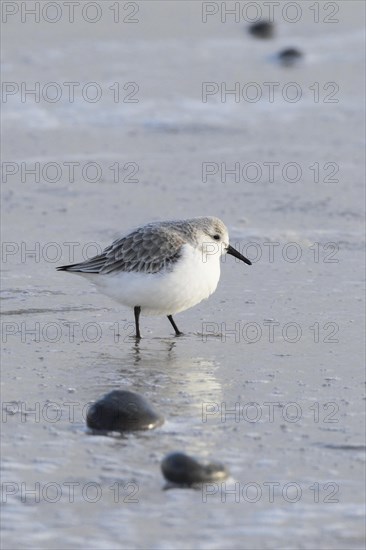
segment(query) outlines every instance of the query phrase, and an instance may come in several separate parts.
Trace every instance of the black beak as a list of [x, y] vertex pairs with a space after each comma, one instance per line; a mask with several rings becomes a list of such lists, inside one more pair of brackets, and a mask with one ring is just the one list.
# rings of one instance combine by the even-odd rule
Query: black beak
[[230, 245], [228, 245], [227, 249], [227, 253], [239, 259], [249, 265], [252, 265], [252, 262], [241, 254], [235, 249]]

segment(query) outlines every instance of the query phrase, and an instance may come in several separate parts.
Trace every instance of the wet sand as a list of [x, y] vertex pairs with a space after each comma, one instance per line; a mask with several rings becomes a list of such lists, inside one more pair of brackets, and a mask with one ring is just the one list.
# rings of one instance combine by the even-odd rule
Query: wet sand
[[[217, 15], [202, 23], [201, 2], [139, 2], [138, 24], [111, 24], [112, 11], [104, 9], [101, 21], [91, 25], [76, 14], [74, 23], [23, 23], [15, 16], [3, 25], [3, 81], [19, 83], [61, 83], [62, 97], [58, 102], [22, 100], [20, 92], [9, 95], [3, 109], [3, 161], [11, 172], [2, 186], [3, 241], [2, 258], [2, 463], [3, 501], [2, 543], [4, 548], [186, 549], [355, 549], [364, 548], [364, 290], [364, 257], [363, 32], [364, 14], [361, 2], [339, 2], [338, 24], [314, 23], [308, 9], [296, 25], [278, 18], [275, 40], [257, 41], [246, 32], [247, 21], [222, 23]], [[216, 214], [229, 226], [232, 244], [254, 260], [250, 268], [228, 256], [223, 263], [219, 288], [209, 300], [175, 317], [184, 336], [176, 339], [166, 318], [141, 317], [142, 341], [137, 345], [132, 337], [134, 313], [99, 294], [83, 278], [56, 272], [55, 267], [93, 254], [130, 228], [147, 221], [190, 217]], [[164, 425], [152, 431], [116, 437], [91, 436], [85, 428], [86, 405], [115, 388], [144, 394], [165, 417]], [[223, 484], [165, 491], [159, 463], [168, 452], [179, 451], [224, 462], [233, 476]], [[263, 97], [255, 102], [229, 95], [221, 102], [222, 82], [229, 89], [255, 82]], [[272, 56], [289, 45], [304, 51], [305, 60], [291, 68], [281, 67]], [[93, 104], [77, 93], [88, 82], [98, 83], [103, 97]], [[219, 92], [202, 101], [202, 82], [218, 83]], [[65, 82], [76, 82], [74, 103], [67, 100]], [[284, 88], [290, 94], [302, 90], [297, 103], [282, 98]], [[273, 103], [268, 98], [268, 82], [276, 83]], [[39, 162], [40, 177], [25, 172]], [[117, 88], [125, 101], [114, 101]], [[70, 163], [74, 163], [75, 179], [70, 178]], [[101, 181], [91, 181], [97, 172]]]

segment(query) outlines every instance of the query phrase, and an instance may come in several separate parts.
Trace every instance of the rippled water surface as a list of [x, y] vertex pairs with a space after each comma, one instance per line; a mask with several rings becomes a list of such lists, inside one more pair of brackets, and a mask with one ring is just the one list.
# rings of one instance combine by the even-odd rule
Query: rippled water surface
[[[364, 330], [363, 295], [364, 205], [363, 83], [364, 10], [361, 2], [337, 1], [339, 24], [314, 23], [305, 7], [300, 22], [291, 25], [279, 17], [274, 40], [257, 41], [246, 32], [247, 23], [213, 18], [202, 24], [200, 2], [152, 2], [140, 2], [139, 23], [114, 25], [105, 17], [93, 26], [78, 18], [73, 22], [23, 24], [15, 16], [3, 25], [3, 79], [11, 83], [60, 83], [63, 95], [58, 102], [21, 100], [19, 94], [9, 95], [3, 109], [3, 160], [19, 168], [2, 185], [3, 231], [2, 418], [3, 548], [186, 549], [358, 549], [364, 547]], [[98, 294], [86, 280], [56, 271], [54, 267], [93, 255], [130, 227], [153, 220], [199, 216], [218, 215], [229, 227], [232, 243], [253, 259], [252, 268], [225, 257], [219, 289], [209, 300], [175, 317], [184, 337], [174, 338], [167, 319], [142, 317], [143, 341], [134, 343], [132, 312]], [[165, 417], [165, 424], [154, 431], [110, 437], [89, 435], [84, 424], [87, 404], [117, 387], [144, 394]], [[224, 484], [205, 485], [201, 490], [165, 489], [159, 461], [172, 450], [223, 461], [232, 474]], [[226, 83], [228, 88], [254, 82], [263, 95], [257, 102], [214, 95], [202, 101], [202, 82]], [[64, 82], [98, 82], [103, 92], [99, 102], [88, 102], [78, 95], [70, 103]], [[275, 53], [292, 45], [306, 54], [300, 63], [288, 69], [276, 63]], [[137, 103], [114, 101], [113, 83], [120, 83], [120, 93], [136, 92]], [[94, 184], [82, 169], [89, 162], [97, 163], [102, 176]], [[302, 94], [295, 103], [284, 99], [282, 91], [292, 82]], [[41, 171], [49, 163], [56, 163], [61, 174]], [[276, 83], [274, 101], [268, 101], [268, 82]], [[25, 172], [39, 162], [40, 178]], [[69, 163], [78, 163], [71, 179]], [[337, 102], [324, 101], [332, 91]], [[330, 81], [339, 88], [324, 88]]]

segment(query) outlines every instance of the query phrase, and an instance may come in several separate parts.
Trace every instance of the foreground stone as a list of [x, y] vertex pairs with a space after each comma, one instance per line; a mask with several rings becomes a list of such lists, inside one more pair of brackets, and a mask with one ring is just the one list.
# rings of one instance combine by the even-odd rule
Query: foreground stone
[[163, 424], [164, 419], [145, 398], [140, 395], [133, 392], [122, 390], [116, 390], [107, 394], [91, 406], [87, 415], [87, 424], [89, 428], [99, 431], [120, 431], [118, 432], [141, 430], [146, 430], [155, 428]]
[[167, 455], [163, 460], [161, 464], [161, 469], [165, 478], [170, 482], [181, 485], [191, 485], [204, 482], [214, 482], [224, 480], [229, 476], [229, 472], [223, 464], [216, 462], [199, 462], [198, 460], [183, 453], [175, 452]]

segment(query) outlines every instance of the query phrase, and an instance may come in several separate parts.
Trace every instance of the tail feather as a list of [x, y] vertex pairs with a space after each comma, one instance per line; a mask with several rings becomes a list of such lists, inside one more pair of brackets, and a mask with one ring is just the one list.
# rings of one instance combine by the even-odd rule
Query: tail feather
[[69, 264], [71, 265], [60, 266], [55, 269], [58, 271], [72, 271], [76, 272], [78, 271], [82, 271], [82, 264]]
[[62, 266], [55, 268], [59, 271], [81, 272], [88, 273], [99, 273], [103, 267], [105, 262], [105, 256], [98, 256], [86, 261], [81, 263], [73, 264]]

